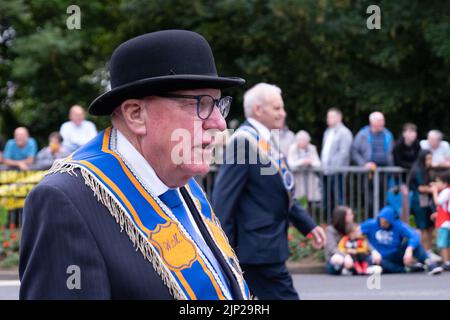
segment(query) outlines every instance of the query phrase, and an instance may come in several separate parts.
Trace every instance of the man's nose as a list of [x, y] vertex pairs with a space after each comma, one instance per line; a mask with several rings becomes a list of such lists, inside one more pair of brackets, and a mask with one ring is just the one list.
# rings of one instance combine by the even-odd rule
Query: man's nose
[[220, 112], [219, 108], [215, 107], [214, 107], [212, 112], [209, 118], [205, 120], [203, 124], [203, 128], [206, 130], [211, 129], [216, 129], [220, 131], [224, 131], [226, 128], [226, 122], [224, 118]]

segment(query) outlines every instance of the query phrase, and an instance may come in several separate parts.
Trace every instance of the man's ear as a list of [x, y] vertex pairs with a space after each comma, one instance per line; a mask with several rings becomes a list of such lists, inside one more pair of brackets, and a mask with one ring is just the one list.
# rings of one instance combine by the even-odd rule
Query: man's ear
[[146, 117], [147, 117], [145, 105], [145, 101], [137, 99], [128, 99], [123, 102], [120, 106], [124, 120], [127, 126], [134, 134], [142, 136], [147, 134], [146, 125]]
[[254, 116], [255, 114], [258, 118], [261, 114], [262, 110], [262, 106], [258, 103], [259, 104], [255, 104], [253, 108], [253, 110]]

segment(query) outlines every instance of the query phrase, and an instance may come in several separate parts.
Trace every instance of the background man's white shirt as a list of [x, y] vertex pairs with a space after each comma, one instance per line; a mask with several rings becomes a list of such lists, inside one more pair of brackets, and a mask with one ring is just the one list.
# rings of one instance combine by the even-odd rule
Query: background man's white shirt
[[423, 139], [420, 143], [421, 148], [425, 150], [430, 150], [432, 154], [432, 161], [433, 165], [437, 165], [441, 164], [450, 159], [450, 144], [446, 141], [442, 141], [437, 149], [432, 150], [428, 141]]
[[61, 126], [60, 133], [63, 139], [63, 145], [67, 147], [71, 152], [82, 146], [88, 142], [92, 139], [97, 136], [97, 131], [95, 125], [89, 121], [85, 120], [78, 126], [71, 121], [66, 122]]

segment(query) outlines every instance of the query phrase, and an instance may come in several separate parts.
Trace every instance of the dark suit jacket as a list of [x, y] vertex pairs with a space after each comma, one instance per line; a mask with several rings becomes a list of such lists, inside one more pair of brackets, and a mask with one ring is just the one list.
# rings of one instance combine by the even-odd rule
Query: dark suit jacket
[[[76, 169], [77, 177], [58, 173], [47, 176], [33, 190], [26, 199], [21, 243], [19, 272], [21, 281], [20, 299], [172, 299], [167, 288], [154, 270], [150, 262], [144, 259], [143, 255], [133, 247], [132, 243], [125, 231], [120, 232], [120, 227], [106, 208], [95, 198], [90, 188], [86, 186], [80, 172]], [[79, 267], [81, 278], [81, 289], [68, 289], [67, 280], [73, 273], [66, 273], [71, 264]], [[68, 283], [73, 283], [70, 278]]]
[[[273, 175], [261, 175], [261, 168], [270, 166], [262, 163], [259, 158], [256, 164], [249, 164], [251, 148], [247, 140], [245, 144], [240, 144], [236, 140], [228, 145], [225, 154], [226, 162], [220, 167], [213, 190], [212, 201], [214, 209], [231, 244], [236, 250], [240, 263], [245, 264], [268, 264], [285, 262], [289, 255], [287, 239], [287, 231], [290, 221], [304, 234], [308, 234], [316, 225], [310, 216], [297, 202], [289, 210], [289, 199], [281, 177], [278, 173]], [[246, 148], [244, 153], [236, 152], [237, 148]], [[249, 122], [245, 122], [242, 126], [251, 126]], [[230, 152], [233, 147], [235, 152]]]

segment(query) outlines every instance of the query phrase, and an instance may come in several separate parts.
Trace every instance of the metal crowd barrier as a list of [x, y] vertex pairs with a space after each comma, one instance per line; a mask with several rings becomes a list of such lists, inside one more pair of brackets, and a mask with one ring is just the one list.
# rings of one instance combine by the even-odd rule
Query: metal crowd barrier
[[[349, 166], [324, 170], [323, 168], [295, 170], [293, 172], [296, 179], [296, 188], [302, 189], [302, 193], [297, 197], [304, 206], [307, 206], [310, 212], [317, 223], [332, 223], [332, 212], [337, 205], [346, 205], [352, 208], [356, 216], [356, 221], [360, 222], [372, 217], [376, 216], [382, 207], [387, 204], [388, 198], [388, 192], [394, 195], [400, 193], [399, 186], [406, 183], [408, 171], [399, 167], [378, 167], [374, 172], [362, 167]], [[211, 196], [214, 186], [214, 182], [218, 171], [218, 167], [212, 167], [210, 172], [205, 176], [198, 179], [202, 184], [208, 197]], [[319, 194], [319, 199], [310, 199], [311, 191]], [[311, 179], [317, 180], [317, 183], [311, 183]], [[312, 188], [318, 188], [318, 190], [310, 190]], [[334, 184], [329, 181], [334, 179]]]
[[[348, 166], [350, 167], [333, 168], [331, 172], [321, 168], [297, 170], [293, 172], [297, 183], [296, 188], [302, 189], [297, 197], [303, 205], [307, 207], [317, 223], [331, 223], [333, 209], [337, 205], [347, 205], [355, 211], [356, 221], [362, 221], [376, 215], [382, 206], [386, 205], [388, 192], [397, 193], [399, 185], [406, 183], [407, 171], [399, 167], [380, 167], [374, 171], [359, 167]], [[31, 190], [44, 176], [45, 171], [24, 171], [4, 170], [0, 169], [0, 205], [7, 209], [10, 215], [10, 220], [21, 226], [21, 212], [26, 196]], [[198, 181], [202, 184], [208, 197], [212, 195], [218, 167], [213, 166], [208, 174], [202, 177], [197, 177]], [[320, 194], [318, 198], [311, 199], [310, 193]], [[334, 179], [334, 183], [329, 182]], [[316, 181], [311, 183], [311, 179]]]

